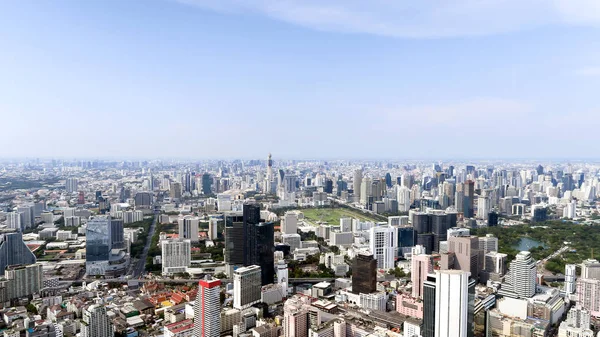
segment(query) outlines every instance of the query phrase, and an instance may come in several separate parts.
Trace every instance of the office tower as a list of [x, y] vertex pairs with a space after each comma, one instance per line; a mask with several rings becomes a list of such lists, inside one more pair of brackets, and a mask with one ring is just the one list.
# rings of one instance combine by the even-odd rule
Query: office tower
[[240, 266], [244, 265], [245, 250], [244, 248], [245, 244], [243, 215], [239, 213], [231, 212], [225, 214], [225, 241], [224, 260], [227, 265], [232, 266]]
[[398, 247], [398, 236], [396, 227], [385, 225], [386, 226], [372, 227], [370, 230], [370, 250], [377, 262], [377, 266], [378, 268], [387, 270], [395, 267], [395, 263]]
[[464, 183], [464, 187], [463, 194], [464, 192], [463, 213], [465, 218], [470, 218], [474, 216], [474, 196], [475, 192], [474, 185], [474, 181], [470, 180], [469, 180]]
[[412, 219], [413, 228], [415, 228], [416, 232], [419, 234], [431, 233], [431, 229], [430, 218], [428, 214], [426, 213], [419, 212], [415, 212], [413, 215], [413, 221]]
[[137, 192], [134, 198], [135, 204], [136, 209], [146, 208], [150, 208], [153, 203], [153, 194], [149, 192]]
[[30, 265], [15, 265], [7, 267], [5, 271], [5, 282], [0, 281], [0, 298], [3, 302], [7, 302], [16, 299], [38, 294], [43, 287], [43, 274], [42, 265], [38, 264], [34, 264]]
[[90, 219], [87, 224], [86, 233], [86, 270], [89, 275], [102, 275], [104, 272], [109, 262], [111, 249], [111, 240], [112, 236], [111, 229], [112, 229], [110, 216], [97, 216]]
[[221, 309], [220, 298], [220, 290], [221, 281], [217, 279], [213, 279], [209, 276], [206, 276], [205, 278], [199, 281], [199, 286], [197, 295], [194, 306], [194, 329], [193, 336], [214, 337], [220, 337], [220, 313]]
[[372, 254], [361, 252], [356, 257], [352, 269], [353, 269], [352, 276], [352, 292], [358, 294], [363, 293], [368, 294], [376, 291], [377, 279], [377, 260], [374, 259]]
[[260, 223], [260, 205], [256, 204], [245, 204], [243, 207], [244, 245], [244, 266], [256, 265], [260, 266], [262, 275], [261, 278], [262, 285], [272, 284], [274, 280], [274, 223]]
[[487, 219], [487, 223], [489, 227], [499, 226], [498, 225], [499, 216], [497, 212], [493, 211], [492, 211], [488, 213]]
[[7, 266], [16, 265], [28, 265], [36, 263], [36, 257], [25, 244], [22, 237], [22, 232], [14, 232], [4, 233], [0, 234], [0, 276], [4, 275]]
[[233, 307], [237, 309], [245, 309], [261, 301], [261, 267], [254, 265], [246, 267], [242, 267], [235, 270], [233, 275], [234, 287], [234, 300]]
[[594, 259], [586, 259], [581, 265], [581, 278], [592, 279], [600, 279], [600, 262]]
[[490, 201], [488, 197], [480, 196], [478, 200], [477, 206], [478, 204], [477, 213], [477, 218], [482, 220], [487, 219], [487, 217], [490, 211]]
[[112, 322], [107, 314], [106, 307], [101, 304], [94, 304], [83, 310], [83, 324], [81, 324], [81, 337], [106, 337], [113, 336], [114, 332]]
[[431, 229], [434, 236], [434, 240], [433, 249], [434, 251], [439, 252], [439, 241], [446, 241], [447, 237], [447, 232], [450, 227], [450, 219], [449, 215], [445, 214], [430, 214], [429, 216], [431, 225]]
[[423, 320], [422, 337], [435, 337], [436, 317], [436, 274], [429, 274], [423, 284]]
[[23, 216], [23, 214], [18, 212], [9, 212], [11, 213], [7, 213], [7, 227], [13, 229], [20, 231], [24, 230], [23, 229], [21, 220]]
[[92, 218], [88, 221], [86, 229], [86, 271], [88, 275], [104, 275], [110, 270], [112, 274], [116, 274], [124, 272], [129, 262], [129, 256], [122, 251], [113, 254], [112, 249], [125, 249], [123, 227], [123, 222], [118, 219], [113, 219], [107, 215], [100, 215]]
[[411, 193], [410, 189], [404, 186], [400, 186], [398, 189], [397, 193], [398, 209], [399, 212], [407, 212], [410, 210], [411, 200]]
[[484, 254], [494, 251], [497, 252], [498, 250], [498, 238], [496, 237], [492, 234], [486, 234], [486, 236], [484, 237], [479, 237], [478, 240], [478, 248], [482, 250]]
[[208, 195], [212, 194], [212, 186], [213, 180], [212, 176], [208, 173], [204, 173], [202, 176], [202, 192], [204, 195]]
[[434, 237], [433, 233], [425, 233], [421, 234], [417, 234], [417, 245], [423, 246], [425, 249], [427, 254], [431, 254], [433, 250], [434, 244]]
[[21, 223], [22, 229], [31, 228], [35, 225], [34, 209], [32, 205], [21, 205], [23, 206], [18, 206], [16, 212], [22, 214]]
[[182, 187], [180, 182], [171, 182], [170, 185], [170, 190], [169, 197], [173, 199], [180, 199], [182, 194]]
[[282, 222], [281, 229], [282, 234], [297, 234], [298, 218], [298, 213], [296, 212], [291, 212], [289, 211], [285, 213], [285, 214]]
[[509, 270], [499, 292], [501, 295], [514, 298], [530, 298], [536, 293], [536, 264], [529, 251], [523, 251], [518, 253], [514, 260], [510, 263]]
[[163, 275], [172, 275], [176, 273], [182, 273], [186, 272], [186, 268], [190, 266], [191, 260], [191, 241], [187, 239], [174, 239], [172, 240], [165, 240], [161, 241], [162, 265], [162, 271]]
[[361, 184], [360, 195], [360, 203], [364, 205], [367, 205], [372, 198], [370, 200], [370, 197], [372, 197], [372, 184], [373, 182], [371, 178], [367, 177], [366, 177], [362, 180]]
[[401, 176], [402, 187], [403, 186], [409, 188], [409, 189], [412, 188], [414, 181], [414, 179], [412, 175], [405, 173]]
[[288, 287], [289, 273], [287, 264], [283, 260], [279, 260], [277, 263], [276, 274], [277, 272], [277, 284], [281, 285], [282, 289], [282, 294], [284, 298], [287, 297]]
[[68, 178], [66, 179], [65, 188], [67, 193], [73, 193], [77, 191], [78, 191], [78, 179], [76, 178]]
[[565, 265], [565, 276], [564, 289], [566, 294], [572, 294], [575, 292], [576, 288], [576, 265], [572, 264], [569, 264]]
[[293, 298], [287, 300], [284, 305], [284, 313], [283, 328], [285, 337], [308, 337], [309, 323], [309, 316], [310, 300], [305, 297], [294, 296]]
[[577, 286], [576, 293], [576, 305], [590, 312], [592, 316], [600, 317], [600, 280], [596, 279], [591, 279], [579, 278], [576, 282]]
[[411, 267], [412, 296], [416, 298], [423, 298], [424, 284], [427, 278], [427, 275], [433, 272], [433, 259], [431, 255], [418, 255], [412, 256]]
[[455, 263], [452, 269], [461, 270], [470, 273], [474, 279], [477, 279], [480, 271], [480, 260], [482, 263], [483, 255], [479, 247], [479, 238], [475, 236], [461, 237], [450, 236], [448, 239], [448, 251], [455, 254]]
[[198, 232], [199, 234], [199, 223], [200, 219], [198, 217], [187, 215], [189, 216], [180, 217], [178, 220], [179, 229], [178, 234], [179, 234], [179, 238], [184, 239], [189, 239], [193, 243], [199, 241]]
[[211, 240], [217, 240], [218, 238], [218, 224], [219, 220], [217, 219], [211, 219], [209, 220], [208, 229], [208, 238]]
[[412, 247], [416, 245], [417, 238], [417, 234], [413, 227], [398, 227], [398, 256], [403, 256], [403, 251], [402, 253], [403, 248]]
[[124, 249], [125, 247], [123, 220], [121, 219], [113, 219], [112, 217], [110, 221], [111, 225], [111, 231], [110, 229], [111, 237], [111, 249]]
[[361, 196], [362, 176], [362, 169], [358, 169], [354, 171], [353, 180], [353, 187], [354, 195], [358, 198], [356, 199], [360, 200]]
[[437, 271], [435, 275], [429, 275], [424, 285], [424, 300], [423, 337], [463, 337], [472, 336], [473, 330], [473, 316], [475, 292], [475, 281], [469, 279], [469, 273], [457, 270], [447, 270], [443, 271]]

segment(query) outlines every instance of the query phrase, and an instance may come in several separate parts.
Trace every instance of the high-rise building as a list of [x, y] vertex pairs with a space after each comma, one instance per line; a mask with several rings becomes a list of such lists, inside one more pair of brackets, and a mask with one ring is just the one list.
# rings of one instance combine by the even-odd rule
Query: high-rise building
[[285, 337], [309, 337], [309, 313], [310, 303], [308, 298], [295, 296], [286, 301], [284, 305], [284, 315], [283, 328]]
[[484, 257], [484, 269], [482, 273], [481, 272], [482, 277], [479, 282], [486, 282], [490, 279], [497, 282], [501, 281], [501, 279], [506, 273], [506, 266], [507, 254], [499, 253], [494, 251], [487, 253]]
[[28, 265], [36, 263], [36, 258], [35, 256], [26, 245], [23, 240], [21, 232], [10, 232], [8, 233], [0, 233], [0, 276], [4, 275], [7, 266], [16, 265]]
[[377, 266], [378, 268], [387, 270], [395, 267], [395, 261], [397, 256], [398, 246], [398, 232], [397, 227], [393, 227], [388, 225], [383, 226], [373, 227], [370, 230], [370, 250], [377, 262]]
[[571, 294], [575, 293], [576, 287], [576, 265], [572, 264], [569, 264], [565, 265], [565, 276], [564, 289], [566, 294]]
[[581, 278], [592, 279], [600, 279], [600, 262], [594, 259], [586, 259], [581, 265]]
[[244, 266], [256, 265], [260, 266], [262, 275], [261, 278], [262, 285], [273, 284], [275, 271], [274, 268], [274, 223], [260, 223], [260, 205], [256, 204], [245, 204], [243, 207], [244, 246]]
[[480, 219], [487, 219], [488, 215], [490, 211], [490, 200], [487, 198], [489, 197], [481, 196], [478, 199], [477, 206], [478, 204], [477, 211], [477, 218]]
[[191, 241], [187, 239], [173, 239], [171, 240], [165, 240], [161, 241], [162, 265], [162, 271], [163, 275], [172, 275], [176, 273], [182, 273], [186, 271], [186, 268], [190, 266], [191, 260]]
[[431, 255], [418, 255], [412, 256], [411, 263], [411, 272], [412, 292], [412, 296], [416, 298], [423, 298], [424, 284], [427, 278], [427, 275], [433, 272], [433, 259]]
[[[429, 278], [425, 285], [424, 308], [424, 326], [423, 337], [463, 337], [472, 336], [474, 328], [474, 319], [473, 315], [474, 309], [475, 287], [476, 282], [469, 278], [469, 272], [465, 272], [461, 270], [446, 270], [442, 271], [437, 271], [435, 275]], [[429, 305], [433, 302], [433, 308]], [[430, 333], [433, 326], [433, 334]]]
[[220, 300], [220, 289], [221, 281], [217, 279], [211, 279], [210, 276], [206, 276], [205, 279], [199, 281], [199, 287], [194, 306], [194, 327], [193, 336], [212, 337], [220, 337], [220, 313], [221, 309]]
[[246, 267], [242, 267], [235, 270], [233, 275], [234, 285], [234, 300], [233, 307], [237, 309], [244, 309], [261, 301], [261, 267], [254, 265]]
[[20, 231], [24, 230], [23, 229], [21, 220], [23, 216], [23, 214], [18, 212], [11, 212], [7, 214], [7, 227], [13, 229]]
[[499, 294], [504, 296], [516, 298], [531, 298], [536, 293], [536, 265], [535, 261], [532, 257], [530, 252], [526, 251], [521, 251], [510, 264], [508, 273], [506, 274], [505, 281], [502, 285]]
[[597, 318], [600, 317], [600, 280], [594, 279], [579, 278], [576, 282], [577, 286], [576, 295], [576, 302], [577, 306], [586, 310], [590, 312], [591, 315]]
[[202, 192], [204, 195], [208, 195], [212, 194], [212, 188], [213, 180], [212, 176], [208, 173], [204, 173], [202, 176]]
[[498, 238], [496, 237], [492, 234], [486, 234], [486, 236], [484, 237], [479, 237], [478, 241], [478, 248], [483, 251], [484, 254], [486, 254], [493, 251], [497, 252], [498, 250]]
[[179, 232], [179, 238], [184, 239], [188, 239], [192, 242], [199, 242], [199, 235], [198, 237], [199, 230], [199, 223], [200, 219], [197, 217], [187, 215], [189, 216], [180, 217], [178, 220], [179, 229], [178, 234]]
[[360, 199], [361, 201], [361, 196], [362, 176], [362, 169], [358, 169], [354, 171], [353, 180], [353, 189], [355, 197], [357, 197], [359, 201]]
[[283, 219], [281, 227], [281, 230], [282, 234], [297, 234], [298, 220], [298, 213], [296, 212], [286, 212]]
[[[15, 265], [7, 267], [5, 271], [5, 282], [0, 281], [0, 298], [3, 303], [11, 300], [29, 296], [39, 293], [43, 286], [43, 276], [42, 265], [38, 264], [34, 264], [30, 265]], [[6, 297], [2, 298], [4, 294]], [[2, 288], [5, 288], [4, 292]]]
[[224, 260], [227, 265], [232, 266], [244, 266], [245, 250], [245, 245], [244, 228], [243, 215], [239, 212], [230, 212], [225, 214], [225, 239]]
[[594, 331], [590, 329], [591, 325], [591, 317], [590, 312], [586, 310], [579, 307], [572, 307], [567, 314], [567, 319], [561, 323], [558, 329], [558, 337], [594, 337]]
[[16, 211], [17, 213], [21, 213], [21, 225], [23, 229], [30, 228], [31, 228], [35, 225], [34, 209], [33, 205], [22, 205], [17, 207]]
[[282, 293], [283, 297], [287, 297], [288, 287], [289, 276], [288, 275], [289, 273], [287, 264], [283, 260], [279, 260], [277, 263], [276, 274], [277, 272], [277, 282], [282, 288]]
[[479, 238], [475, 236], [463, 237], [450, 236], [448, 239], [448, 251], [455, 254], [455, 264], [449, 269], [463, 270], [461, 271], [469, 272], [473, 278], [477, 279], [480, 271], [480, 261], [483, 262], [483, 256], [482, 252], [479, 248]]
[[[129, 262], [129, 256], [123, 251], [125, 247], [124, 241], [123, 222], [118, 219], [113, 219], [108, 215], [100, 215], [90, 218], [87, 224], [86, 231], [86, 271], [88, 275], [106, 275], [107, 273], [115, 275], [125, 272]], [[115, 256], [113, 249], [122, 249]]]
[[67, 178], [66, 181], [65, 186], [66, 192], [70, 194], [78, 191], [78, 179], [76, 178]]
[[368, 294], [376, 291], [377, 279], [377, 260], [374, 259], [372, 254], [361, 252], [356, 256], [353, 267], [352, 280], [352, 292], [358, 294], [363, 293]]
[[152, 206], [153, 202], [153, 194], [149, 192], [137, 192], [134, 198], [136, 210], [137, 209], [145, 208], [149, 208]]
[[100, 304], [94, 304], [86, 308], [83, 312], [83, 324], [81, 324], [81, 337], [106, 337], [113, 336], [114, 332], [113, 325], [107, 313], [105, 305]]
[[474, 185], [474, 181], [470, 180], [469, 180], [464, 183], [464, 191], [463, 189], [464, 195], [463, 209], [464, 217], [466, 218], [470, 218], [474, 216], [474, 198], [475, 192]]

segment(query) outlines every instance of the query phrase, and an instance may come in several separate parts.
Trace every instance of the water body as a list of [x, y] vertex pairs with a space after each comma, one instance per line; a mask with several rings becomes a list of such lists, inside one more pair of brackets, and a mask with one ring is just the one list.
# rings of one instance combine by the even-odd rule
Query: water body
[[520, 251], [527, 251], [535, 247], [541, 246], [545, 248], [548, 246], [544, 243], [528, 237], [522, 237], [518, 243], [512, 247]]

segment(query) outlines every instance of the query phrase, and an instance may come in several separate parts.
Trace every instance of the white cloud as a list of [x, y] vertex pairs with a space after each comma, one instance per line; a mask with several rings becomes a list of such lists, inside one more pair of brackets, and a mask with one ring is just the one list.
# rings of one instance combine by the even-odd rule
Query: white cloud
[[228, 13], [263, 15], [282, 21], [319, 30], [360, 33], [409, 38], [429, 38], [484, 35], [508, 32], [552, 24], [600, 25], [600, 1], [596, 0], [371, 0], [367, 1], [361, 0], [176, 0], [180, 2], [211, 10]]
[[595, 66], [590, 67], [587, 67], [581, 68], [575, 71], [575, 73], [576, 75], [589, 77], [596, 76], [600, 76], [600, 66]]

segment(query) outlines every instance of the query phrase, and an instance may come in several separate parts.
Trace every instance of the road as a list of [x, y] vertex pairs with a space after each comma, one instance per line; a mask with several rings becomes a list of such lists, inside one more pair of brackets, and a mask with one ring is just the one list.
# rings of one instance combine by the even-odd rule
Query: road
[[154, 213], [154, 218], [149, 230], [147, 241], [141, 256], [137, 263], [133, 267], [130, 274], [131, 274], [132, 278], [139, 278], [145, 271], [146, 260], [154, 234], [159, 216], [158, 217], [159, 211], [155, 210]]

